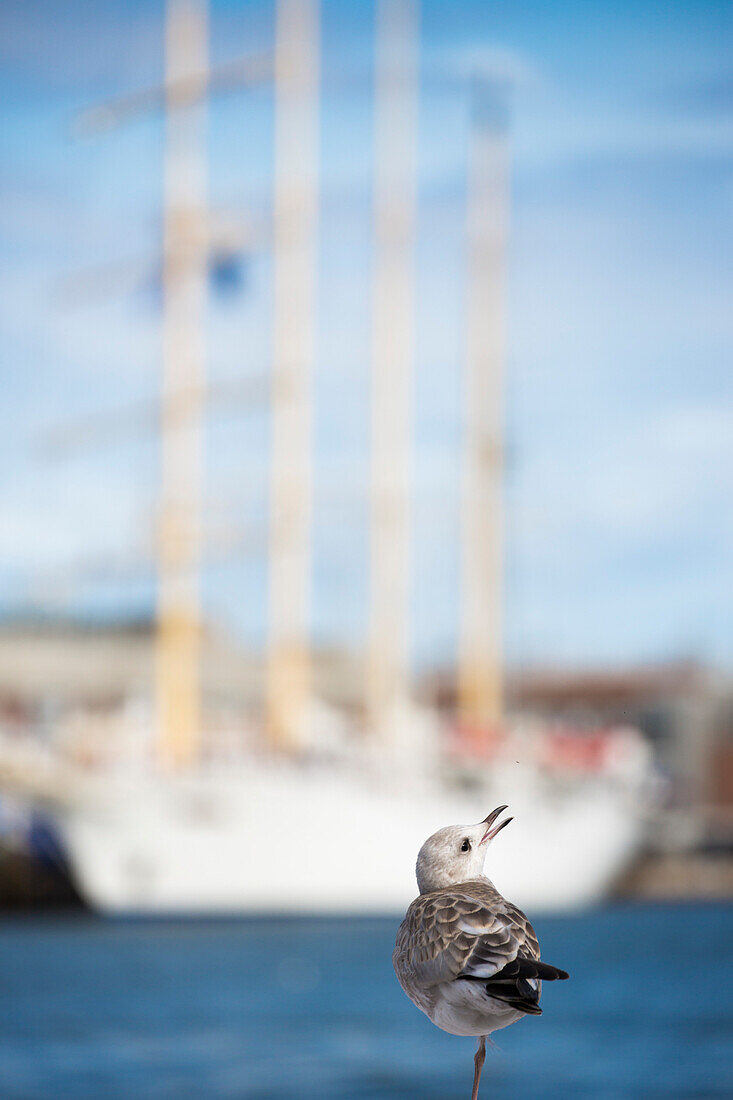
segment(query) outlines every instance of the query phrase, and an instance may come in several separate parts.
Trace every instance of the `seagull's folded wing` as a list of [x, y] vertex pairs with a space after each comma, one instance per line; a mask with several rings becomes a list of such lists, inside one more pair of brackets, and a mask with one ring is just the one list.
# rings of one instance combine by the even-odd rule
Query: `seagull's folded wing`
[[480, 897], [481, 890], [472, 891], [468, 885], [421, 896], [413, 902], [405, 922], [407, 934], [402, 946], [409, 959], [405, 959], [414, 980], [423, 987], [454, 980], [460, 976], [489, 979], [520, 955], [539, 958], [539, 950], [532, 926], [522, 912], [502, 898], [490, 902]]

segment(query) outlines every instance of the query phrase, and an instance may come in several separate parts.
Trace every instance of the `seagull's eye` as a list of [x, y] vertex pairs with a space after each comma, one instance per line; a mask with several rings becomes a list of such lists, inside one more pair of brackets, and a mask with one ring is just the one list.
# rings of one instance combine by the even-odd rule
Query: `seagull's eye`
[[461, 852], [467, 852], [471, 850], [471, 844], [469, 838], [464, 838], [461, 847]]

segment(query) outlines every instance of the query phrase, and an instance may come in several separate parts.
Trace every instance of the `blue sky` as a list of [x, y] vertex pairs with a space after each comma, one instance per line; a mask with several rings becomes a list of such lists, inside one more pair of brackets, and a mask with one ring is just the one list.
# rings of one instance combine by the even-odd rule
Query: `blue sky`
[[[467, 101], [455, 77], [480, 62], [511, 78], [512, 179], [508, 312], [505, 624], [509, 658], [516, 663], [622, 663], [686, 655], [728, 666], [733, 662], [733, 308], [733, 8], [724, 3], [478, 3], [425, 0], [422, 7], [414, 539], [413, 637], [417, 661], [449, 660], [456, 634], [457, 434], [460, 414], [462, 223]], [[0, 603], [9, 610], [34, 603], [64, 610], [137, 612], [150, 607], [153, 580], [145, 567], [156, 500], [156, 446], [144, 430], [49, 460], [40, 445], [53, 427], [153, 399], [159, 382], [160, 314], [150, 288], [159, 247], [162, 125], [154, 115], [95, 140], [71, 140], [69, 127], [80, 107], [161, 79], [162, 4], [6, 1], [0, 10], [0, 321], [4, 426], [0, 441]], [[317, 637], [359, 645], [365, 622], [365, 499], [368, 417], [372, 4], [327, 0], [323, 4], [322, 214], [316, 424], [317, 474], [313, 627]], [[243, 560], [213, 563], [206, 573], [207, 612], [253, 642], [261, 640], [265, 609], [261, 541], [266, 510], [267, 422], [264, 410], [218, 413], [209, 430], [207, 472], [211, 523], [244, 526], [254, 549]], [[270, 93], [219, 96], [211, 105], [210, 199], [219, 217], [266, 236], [272, 158]], [[212, 302], [210, 321], [211, 378], [259, 377], [268, 365], [271, 267], [262, 248], [249, 265], [245, 291]], [[273, 15], [268, 3], [213, 3], [212, 52], [215, 62], [270, 45]], [[110, 563], [118, 566], [116, 580], [102, 579]]]

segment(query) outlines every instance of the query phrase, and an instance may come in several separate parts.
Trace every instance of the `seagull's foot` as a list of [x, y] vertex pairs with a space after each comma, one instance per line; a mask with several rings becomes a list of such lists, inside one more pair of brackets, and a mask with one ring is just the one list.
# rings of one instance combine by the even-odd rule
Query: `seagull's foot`
[[481, 1074], [485, 1059], [486, 1053], [486, 1036], [479, 1037], [478, 1046], [474, 1059], [475, 1068], [472, 1095], [471, 1100], [478, 1100], [478, 1096]]

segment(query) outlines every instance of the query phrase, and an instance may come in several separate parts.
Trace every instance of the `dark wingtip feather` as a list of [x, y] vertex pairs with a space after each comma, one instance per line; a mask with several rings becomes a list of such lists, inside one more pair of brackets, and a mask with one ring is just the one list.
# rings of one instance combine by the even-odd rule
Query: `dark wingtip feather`
[[547, 981], [562, 980], [567, 980], [569, 976], [568, 972], [552, 965], [537, 961], [535, 965], [536, 971], [535, 976]]

